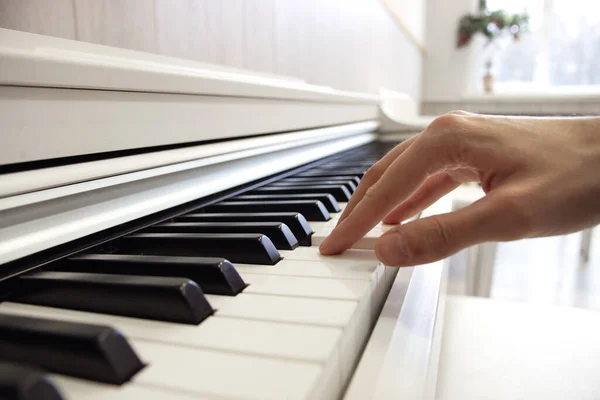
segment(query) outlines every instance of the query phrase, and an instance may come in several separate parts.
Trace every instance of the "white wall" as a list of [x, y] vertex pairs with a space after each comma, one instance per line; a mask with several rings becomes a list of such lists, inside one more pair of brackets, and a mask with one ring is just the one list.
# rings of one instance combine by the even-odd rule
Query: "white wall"
[[[189, 0], [0, 0], [0, 27], [185, 58], [206, 62], [301, 78], [309, 82], [341, 89], [366, 92], [377, 92], [382, 87], [408, 93], [419, 102], [421, 95], [421, 52], [378, 0]], [[418, 13], [418, 6], [408, 9], [411, 18]], [[426, 0], [413, 0], [421, 5]], [[397, 0], [408, 4], [411, 0]]]
[[423, 102], [440, 101], [455, 101], [471, 90], [479, 78], [480, 72], [474, 69], [476, 63], [470, 61], [477, 56], [474, 42], [469, 47], [458, 50], [456, 46], [458, 23], [462, 15], [472, 12], [477, 9], [477, 0], [427, 0], [426, 11], [426, 52], [423, 62]]
[[399, 22], [416, 43], [424, 47], [425, 39], [425, 24], [426, 0], [381, 0], [393, 14], [398, 18]]

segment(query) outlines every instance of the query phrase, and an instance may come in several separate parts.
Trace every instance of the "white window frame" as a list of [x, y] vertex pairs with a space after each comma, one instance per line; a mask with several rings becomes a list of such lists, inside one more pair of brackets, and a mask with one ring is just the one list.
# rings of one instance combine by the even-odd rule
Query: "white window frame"
[[542, 0], [543, 4], [543, 12], [540, 26], [541, 44], [536, 57], [536, 70], [534, 73], [534, 80], [531, 82], [520, 82], [517, 84], [509, 82], [496, 82], [494, 88], [495, 92], [501, 94], [520, 94], [524, 93], [541, 94], [571, 94], [575, 95], [582, 94], [600, 94], [600, 85], [568, 85], [554, 86], [550, 85], [549, 66], [550, 62], [549, 57], [550, 34], [551, 26], [552, 14], [554, 7], [555, 0]]

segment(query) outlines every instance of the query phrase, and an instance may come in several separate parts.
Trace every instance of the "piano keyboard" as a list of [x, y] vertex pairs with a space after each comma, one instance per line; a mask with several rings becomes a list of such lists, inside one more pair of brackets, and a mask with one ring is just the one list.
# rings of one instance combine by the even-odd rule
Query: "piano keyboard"
[[[343, 393], [397, 271], [379, 264], [372, 251], [374, 240], [386, 229], [378, 225], [353, 249], [337, 257], [321, 257], [317, 247], [332, 229], [366, 169], [388, 150], [388, 144], [374, 143], [328, 158], [317, 166], [153, 225], [65, 259], [57, 260], [35, 271], [10, 280], [0, 288], [6, 299], [0, 306], [0, 398], [15, 399], [296, 399], [337, 398]], [[34, 383], [25, 388], [24, 381]]]

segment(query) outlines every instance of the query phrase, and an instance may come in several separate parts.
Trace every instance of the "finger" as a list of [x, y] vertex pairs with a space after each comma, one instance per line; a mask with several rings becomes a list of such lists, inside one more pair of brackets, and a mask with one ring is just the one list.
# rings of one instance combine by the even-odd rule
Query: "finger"
[[518, 219], [503, 211], [503, 202], [489, 195], [461, 210], [445, 214], [432, 216], [395, 227], [380, 237], [376, 244], [375, 249], [378, 258], [385, 264], [389, 266], [408, 266], [429, 263], [445, 258], [465, 248], [478, 243], [519, 238], [521, 234]]
[[337, 223], [339, 225], [352, 211], [364, 196], [370, 187], [376, 183], [387, 169], [405, 150], [409, 148], [419, 135], [415, 135], [396, 146], [381, 159], [370, 168], [361, 180], [354, 193], [345, 208]]
[[[376, 183], [369, 190], [343, 222], [339, 224], [323, 242], [320, 247], [320, 252], [325, 255], [338, 254], [348, 249], [361, 238], [386, 215], [394, 206], [403, 201], [422, 184], [431, 172], [440, 170], [441, 164], [448, 157], [441, 157], [434, 151], [430, 151], [432, 146], [422, 141], [417, 141], [407, 148], [402, 155], [396, 159]], [[439, 151], [446, 151], [445, 146], [441, 145]]]
[[417, 214], [433, 204], [445, 195], [458, 187], [460, 183], [453, 179], [452, 176], [445, 172], [440, 172], [428, 178], [422, 186], [411, 196], [392, 211], [383, 219], [383, 223], [388, 224], [397, 224]]

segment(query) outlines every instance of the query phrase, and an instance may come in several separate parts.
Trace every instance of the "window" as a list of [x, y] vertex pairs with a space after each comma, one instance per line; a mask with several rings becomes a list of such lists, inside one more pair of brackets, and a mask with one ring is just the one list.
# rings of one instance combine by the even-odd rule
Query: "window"
[[492, 57], [494, 74], [497, 82], [496, 86], [499, 91], [531, 90], [564, 89], [568, 87], [576, 90], [586, 85], [598, 85], [595, 90], [600, 90], [600, 0], [488, 0], [488, 8], [492, 10], [501, 9], [511, 12], [527, 12], [530, 16], [530, 32], [523, 35], [517, 44], [509, 37], [497, 40], [487, 51], [492, 52], [486, 58]]

